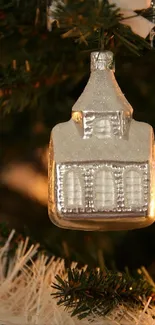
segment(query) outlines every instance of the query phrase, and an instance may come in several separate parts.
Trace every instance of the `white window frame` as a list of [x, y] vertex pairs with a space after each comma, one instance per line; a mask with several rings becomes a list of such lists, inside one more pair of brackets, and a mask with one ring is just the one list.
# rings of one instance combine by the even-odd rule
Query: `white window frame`
[[[113, 172], [110, 168], [103, 167], [95, 172], [94, 175], [94, 186], [93, 190], [94, 206], [96, 210], [103, 210], [101, 211], [108, 210], [113, 210], [116, 206], [117, 208], [116, 199], [116, 192], [115, 181], [114, 177]], [[98, 180], [100, 180], [102, 179], [100, 174], [103, 172], [112, 174], [111, 175], [111, 177], [110, 181], [107, 181], [107, 177], [103, 175], [103, 181], [101, 184], [101, 185], [95, 183], [99, 181], [97, 181], [97, 177], [98, 175]], [[108, 194], [107, 192], [108, 198], [107, 200], [104, 196], [104, 194], [105, 192], [107, 187], [111, 187], [109, 186], [113, 186], [113, 190], [111, 191], [110, 192], [108, 188]], [[99, 187], [101, 186], [103, 191], [102, 193], [101, 189], [97, 189], [95, 188]], [[97, 201], [100, 201], [100, 203], [97, 203]], [[109, 200], [109, 204], [108, 202]]]
[[[84, 189], [82, 177], [81, 172], [79, 169], [78, 171], [74, 169], [70, 169], [65, 173], [63, 181], [64, 206], [66, 209], [70, 209], [83, 208], [84, 204]], [[71, 174], [70, 179], [71, 180], [67, 179], [69, 174]], [[69, 183], [71, 184], [66, 184], [66, 182]], [[67, 188], [68, 185], [68, 190]], [[75, 190], [76, 188], [76, 192]]]
[[[107, 138], [111, 138], [112, 136], [112, 123], [110, 117], [103, 116], [101, 117], [96, 117], [94, 121], [93, 128], [93, 133], [97, 138], [102, 139]], [[97, 126], [97, 123], [99, 123], [102, 125]]]
[[[124, 173], [123, 178], [124, 194], [125, 208], [132, 209], [134, 209], [143, 208], [144, 200], [144, 194], [143, 187], [144, 183], [143, 174], [141, 170], [137, 167], [135, 168], [131, 167], [133, 168], [128, 168]], [[139, 176], [140, 184], [134, 184], [134, 182], [135, 176], [133, 176], [131, 183], [131, 192], [134, 198], [132, 203], [132, 196], [129, 201], [129, 198], [127, 192], [129, 192], [129, 184], [127, 184], [127, 176], [129, 172], [134, 172], [138, 174]], [[136, 187], [141, 189], [139, 199], [137, 194], [134, 194], [134, 188], [136, 188]], [[132, 188], [133, 186], [133, 190]], [[141, 199], [140, 197], [141, 195]]]

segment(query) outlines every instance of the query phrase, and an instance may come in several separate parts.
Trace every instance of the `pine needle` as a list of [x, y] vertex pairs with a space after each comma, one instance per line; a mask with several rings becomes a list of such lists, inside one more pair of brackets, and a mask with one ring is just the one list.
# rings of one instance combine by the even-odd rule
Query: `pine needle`
[[76, 315], [81, 319], [90, 316], [105, 316], [112, 312], [112, 310], [120, 305], [123, 305], [129, 308], [143, 308], [144, 302], [151, 298], [154, 305], [155, 289], [142, 275], [134, 279], [127, 273], [114, 273], [106, 270], [106, 275], [104, 271], [96, 270], [90, 270], [88, 269], [80, 271], [77, 268], [72, 270], [68, 269], [68, 280], [63, 280], [58, 274], [56, 277], [57, 282], [52, 287], [57, 291], [53, 294], [58, 300], [58, 304], [64, 306], [71, 311], [72, 316]]
[[[88, 0], [81, 1], [79, 0], [71, 1], [73, 0], [68, 0], [65, 6], [63, 1], [54, 1], [53, 11], [51, 6], [51, 14], [59, 23], [59, 27], [62, 31], [62, 36], [66, 38], [67, 37], [71, 37], [77, 39], [81, 42], [81, 41], [87, 45], [90, 43], [98, 43], [98, 51], [100, 48], [100, 44], [104, 45], [104, 49], [114, 50], [118, 48], [119, 44], [123, 45], [136, 55], [140, 55], [142, 51], [146, 48], [150, 49], [150, 45], [141, 37], [133, 32], [132, 32], [131, 28], [123, 24], [122, 23], [124, 18], [119, 9], [114, 5], [110, 5], [108, 1]], [[112, 40], [115, 36], [115, 48], [114, 48]]]
[[[79, 320], [76, 316], [80, 310], [87, 317], [88, 308], [75, 308], [79, 301], [76, 299], [81, 292], [79, 288], [85, 289], [90, 280], [93, 286], [91, 290], [85, 290], [84, 295], [89, 304], [93, 294], [96, 289], [94, 285], [97, 284], [99, 289], [103, 284], [103, 278], [99, 277], [100, 271], [96, 271], [96, 277], [93, 272], [88, 272], [88, 268], [84, 267], [82, 271], [77, 271], [76, 263], [72, 263], [71, 269], [67, 272], [65, 268], [65, 262], [61, 259], [49, 258], [43, 254], [38, 252], [38, 245], [31, 245], [30, 248], [28, 238], [24, 241], [19, 242], [14, 256], [9, 254], [9, 250], [14, 232], [13, 230], [4, 246], [0, 248], [0, 324], [7, 325], [90, 325], [89, 319], [93, 319], [95, 325], [150, 325], [154, 324], [155, 310], [153, 303], [152, 287], [145, 281], [146, 286], [145, 288], [133, 279], [133, 293], [136, 289], [136, 295], [131, 299], [132, 293], [130, 296], [130, 300], [137, 300], [137, 293], [143, 294], [144, 292], [146, 297], [151, 294], [150, 298], [139, 302], [139, 304], [128, 304], [128, 299], [126, 299], [126, 304], [122, 304], [118, 294], [119, 304], [115, 305], [116, 293], [122, 292], [120, 284], [123, 278], [120, 274], [117, 274], [117, 279], [121, 279], [116, 288], [116, 274], [107, 273], [108, 280], [107, 283], [107, 292], [114, 294], [114, 300], [113, 307], [106, 316], [101, 315], [102, 299], [104, 300], [104, 295], [101, 296], [101, 302], [98, 306], [98, 314], [93, 308], [91, 317]], [[70, 312], [58, 304], [56, 300], [51, 297], [55, 292], [55, 288], [62, 292], [61, 299], [64, 300], [64, 289], [66, 294], [66, 301], [72, 297], [75, 311], [72, 317]], [[131, 285], [131, 278], [129, 281], [121, 284], [127, 288]], [[50, 287], [55, 280], [55, 274], [58, 281], [54, 287]], [[100, 290], [96, 291], [97, 299], [100, 294]], [[107, 310], [107, 304], [105, 301], [105, 307]], [[124, 292], [125, 297], [128, 294]], [[6, 271], [6, 263], [7, 265], [7, 274]]]

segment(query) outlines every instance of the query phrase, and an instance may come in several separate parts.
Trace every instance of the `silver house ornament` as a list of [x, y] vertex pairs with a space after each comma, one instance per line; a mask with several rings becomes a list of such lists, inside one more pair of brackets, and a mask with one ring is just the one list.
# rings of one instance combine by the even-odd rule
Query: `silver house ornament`
[[60, 227], [64, 228], [84, 230], [121, 230], [139, 228], [147, 226], [153, 223], [155, 219], [155, 167], [154, 144], [154, 135], [152, 127], [145, 123], [135, 121], [132, 117], [133, 110], [121, 91], [116, 81], [114, 74], [114, 64], [112, 52], [108, 51], [102, 52], [95, 52], [91, 54], [91, 73], [87, 84], [83, 92], [73, 107], [72, 112], [72, 118], [67, 122], [56, 125], [52, 130], [49, 153], [49, 214], [53, 223]]

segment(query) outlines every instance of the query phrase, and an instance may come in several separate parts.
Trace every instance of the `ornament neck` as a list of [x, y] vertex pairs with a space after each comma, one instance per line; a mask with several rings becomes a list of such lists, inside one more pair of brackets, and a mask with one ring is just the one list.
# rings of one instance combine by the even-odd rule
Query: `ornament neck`
[[92, 52], [91, 55], [91, 72], [98, 70], [102, 71], [103, 70], [110, 70], [115, 71], [114, 56], [112, 52], [110, 51], [103, 51], [99, 52]]

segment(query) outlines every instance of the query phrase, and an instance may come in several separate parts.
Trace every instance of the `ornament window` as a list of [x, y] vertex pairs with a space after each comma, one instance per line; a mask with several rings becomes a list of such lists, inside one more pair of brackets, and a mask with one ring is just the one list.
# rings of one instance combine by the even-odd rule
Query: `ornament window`
[[68, 171], [64, 178], [64, 191], [65, 195], [64, 200], [65, 206], [67, 209], [71, 209], [83, 207], [83, 197], [82, 182], [77, 172], [72, 170]]
[[112, 129], [111, 122], [109, 119], [109, 118], [102, 119], [100, 118], [96, 118], [94, 122], [94, 134], [97, 138], [101, 139], [111, 137], [112, 133]]
[[125, 192], [124, 190], [125, 196], [125, 206], [128, 208], [138, 208], [143, 205], [144, 198], [143, 197], [143, 189], [142, 176], [140, 171], [136, 170], [130, 170], [125, 173], [124, 182]]
[[111, 209], [115, 207], [115, 186], [114, 179], [113, 175], [111, 171], [107, 169], [103, 169], [101, 170], [96, 172], [94, 178], [94, 204], [96, 209], [103, 210], [103, 208], [106, 209]]

